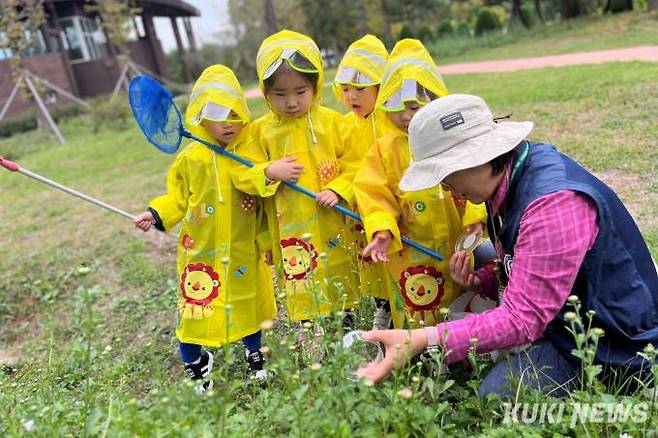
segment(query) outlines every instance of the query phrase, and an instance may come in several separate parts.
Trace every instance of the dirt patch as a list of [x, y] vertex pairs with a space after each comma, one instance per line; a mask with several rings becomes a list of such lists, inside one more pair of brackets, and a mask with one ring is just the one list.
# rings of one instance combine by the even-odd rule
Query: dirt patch
[[18, 363], [20, 358], [20, 354], [18, 350], [14, 348], [9, 349], [0, 349], [0, 367], [12, 367]]
[[647, 208], [653, 210], [657, 208], [658, 204], [658, 192], [650, 187], [657, 182], [655, 176], [646, 176], [635, 174], [624, 173], [618, 170], [608, 170], [595, 173], [598, 178], [612, 188], [620, 198], [631, 214], [638, 222], [642, 222], [647, 213]]

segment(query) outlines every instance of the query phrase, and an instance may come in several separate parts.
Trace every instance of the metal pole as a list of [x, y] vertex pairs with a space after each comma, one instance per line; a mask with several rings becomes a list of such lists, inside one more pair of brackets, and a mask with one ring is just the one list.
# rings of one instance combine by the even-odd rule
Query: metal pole
[[82, 193], [60, 184], [21, 167], [16, 163], [4, 159], [0, 156], [0, 165], [11, 171], [17, 172], [64, 192], [77, 197], [88, 202], [125, 217], [134, 221], [135, 216], [120, 209]]

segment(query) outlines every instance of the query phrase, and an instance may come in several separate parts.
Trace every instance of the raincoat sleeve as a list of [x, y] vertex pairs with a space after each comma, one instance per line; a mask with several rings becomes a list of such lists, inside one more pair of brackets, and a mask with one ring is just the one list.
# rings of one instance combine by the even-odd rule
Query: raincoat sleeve
[[467, 201], [465, 207], [464, 214], [462, 218], [462, 225], [465, 227], [474, 224], [482, 222], [486, 223], [487, 217], [486, 207], [484, 203], [478, 204], [473, 204], [469, 201]]
[[234, 161], [231, 164], [231, 178], [234, 185], [238, 190], [248, 194], [264, 197], [268, 197], [274, 195], [281, 182], [279, 181], [268, 183], [265, 173], [265, 169], [272, 163], [258, 133], [258, 130], [253, 127], [244, 141], [236, 148], [236, 154], [241, 157], [254, 164], [254, 166], [249, 168], [244, 165]]
[[176, 159], [169, 170], [166, 181], [167, 193], [161, 196], [154, 198], [149, 204], [149, 208], [155, 210], [161, 220], [165, 231], [172, 229], [184, 216], [187, 210], [189, 194], [189, 183], [188, 174], [189, 162], [186, 151], [183, 151]]
[[360, 168], [353, 181], [353, 189], [355, 197], [363, 222], [368, 242], [372, 240], [373, 234], [379, 231], [390, 231], [393, 237], [389, 250], [389, 254], [402, 250], [401, 236], [397, 221], [401, 214], [398, 201], [394, 193], [391, 189], [391, 181], [389, 181], [378, 143], [375, 143], [364, 157]]
[[322, 190], [329, 189], [336, 193], [350, 205], [354, 202], [353, 180], [360, 164], [360, 159], [356, 150], [352, 148], [347, 136], [340, 133], [344, 128], [348, 128], [344, 124], [343, 117], [337, 114], [336, 127], [336, 133], [335, 138], [337, 143], [336, 147], [337, 155], [341, 171], [338, 177], [329, 182]]

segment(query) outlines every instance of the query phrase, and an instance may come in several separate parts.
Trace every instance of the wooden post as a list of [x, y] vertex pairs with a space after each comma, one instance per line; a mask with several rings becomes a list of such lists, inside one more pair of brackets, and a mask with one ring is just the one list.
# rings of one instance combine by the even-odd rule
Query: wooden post
[[189, 48], [190, 52], [196, 52], [197, 48], [190, 20], [190, 17], [184, 17], [183, 20], [184, 27], [190, 47]]
[[130, 62], [126, 62], [123, 67], [116, 83], [110, 100], [114, 98], [117, 94], [122, 84], [125, 84], [124, 80], [129, 66]]
[[36, 89], [29, 76], [25, 75], [24, 79], [33, 97], [36, 101], [39, 108], [47, 122], [61, 144], [65, 144], [65, 140], [62, 134], [54, 121], [50, 115], [46, 107]]
[[41, 83], [52, 90], [88, 109], [91, 110], [91, 106], [88, 103], [74, 95], [63, 89], [59, 87], [47, 80], [42, 78], [35, 75], [30, 72], [26, 74], [35, 80]]
[[1, 121], [4, 117], [15, 97], [19, 89], [20, 82], [23, 80], [23, 77], [21, 76], [16, 83], [8, 99], [0, 112], [0, 119]]
[[187, 82], [191, 82], [191, 75], [189, 67], [187, 61], [184, 48], [182, 42], [179, 31], [177, 22], [176, 17], [170, 17], [171, 22], [177, 46], [178, 53], [183, 67], [184, 80]]
[[158, 74], [167, 77], [169, 76], [167, 67], [161, 47], [157, 40], [157, 36], [155, 32], [152, 15], [144, 10], [142, 15], [142, 19], [146, 36], [147, 38], [156, 62]]

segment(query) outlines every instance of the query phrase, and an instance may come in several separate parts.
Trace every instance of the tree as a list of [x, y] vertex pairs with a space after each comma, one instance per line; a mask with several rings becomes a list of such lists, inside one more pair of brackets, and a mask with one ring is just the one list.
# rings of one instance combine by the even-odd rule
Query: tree
[[540, 0], [534, 0], [534, 6], [536, 14], [539, 19], [541, 23], [545, 23], [545, 22], [542, 11]]
[[366, 0], [359, 0], [359, 24], [360, 34], [363, 35], [367, 34], [368, 31], [367, 26], [367, 19]]
[[513, 26], [520, 22], [524, 27], [528, 29], [530, 28], [530, 24], [524, 14], [521, 7], [521, 0], [511, 0], [511, 8], [509, 20], [509, 25]]
[[606, 5], [603, 12], [618, 13], [633, 10], [633, 0], [607, 0]]
[[381, 0], [381, 10], [384, 20], [384, 42], [387, 48], [391, 48], [393, 44], [393, 38], [391, 30], [391, 19], [389, 11], [388, 2], [387, 0]]
[[264, 16], [258, 7], [262, 5], [261, 0], [229, 0], [228, 6], [232, 31], [232, 38], [235, 42], [235, 50], [237, 55], [233, 64], [229, 66], [234, 70], [239, 77], [254, 77], [256, 68], [255, 65], [256, 54], [261, 41], [267, 36], [265, 29]]
[[321, 48], [332, 48], [337, 51], [342, 51], [348, 47], [354, 40], [360, 36], [358, 32], [358, 8], [354, 8], [354, 2], [347, 0], [328, 0], [321, 2], [314, 0], [300, 0], [300, 5], [306, 19], [306, 27], [307, 31]]
[[0, 7], [0, 47], [8, 48], [11, 53], [10, 65], [13, 78], [16, 80], [23, 75], [25, 69], [23, 61], [23, 54], [35, 44], [37, 36], [37, 31], [44, 22], [45, 16], [43, 5], [43, 0], [1, 0]]
[[110, 42], [118, 52], [122, 62], [126, 61], [128, 57], [127, 43], [130, 37], [130, 18], [139, 13], [141, 9], [134, 6], [132, 0], [96, 0], [95, 3], [85, 5], [85, 9], [90, 12], [100, 15], [102, 22], [102, 26]]
[[278, 29], [277, 26], [275, 10], [272, 0], [264, 0], [265, 20], [267, 27], [268, 32], [270, 35], [276, 33]]
[[565, 20], [578, 17], [585, 13], [585, 9], [582, 0], [561, 0], [561, 16], [562, 20]]

